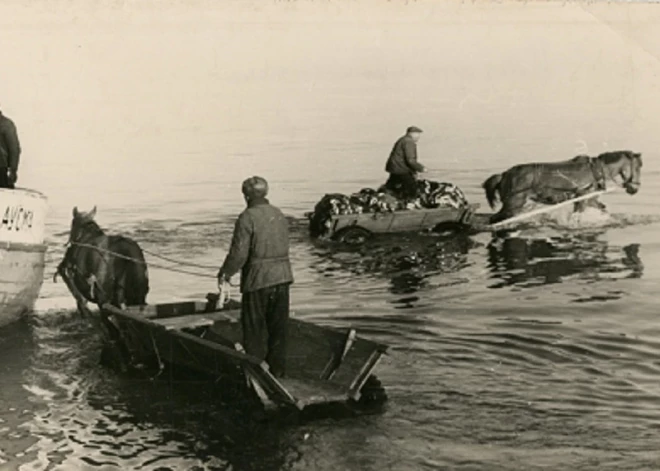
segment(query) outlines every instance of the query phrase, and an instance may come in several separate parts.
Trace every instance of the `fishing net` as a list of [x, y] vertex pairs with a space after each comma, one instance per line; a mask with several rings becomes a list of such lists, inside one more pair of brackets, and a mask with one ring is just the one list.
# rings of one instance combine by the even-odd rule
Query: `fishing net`
[[313, 237], [319, 237], [328, 233], [331, 226], [331, 217], [341, 215], [388, 212], [421, 209], [430, 209], [443, 207], [460, 208], [467, 206], [468, 202], [463, 192], [455, 184], [426, 180], [418, 180], [418, 197], [413, 200], [399, 198], [384, 186], [377, 189], [365, 188], [349, 196], [342, 194], [327, 194], [316, 204], [313, 213], [309, 214], [310, 226], [310, 232]]

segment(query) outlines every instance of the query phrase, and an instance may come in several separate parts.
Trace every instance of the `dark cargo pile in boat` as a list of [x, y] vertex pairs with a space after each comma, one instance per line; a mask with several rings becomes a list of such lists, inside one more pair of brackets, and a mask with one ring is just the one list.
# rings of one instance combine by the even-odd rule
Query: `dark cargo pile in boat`
[[464, 194], [455, 184], [425, 180], [418, 180], [419, 196], [416, 200], [407, 200], [398, 198], [383, 186], [377, 190], [366, 188], [349, 196], [341, 194], [327, 194], [315, 205], [314, 212], [309, 215], [310, 223], [310, 232], [315, 238], [329, 233], [331, 217], [338, 215], [389, 212], [405, 210], [430, 209], [444, 207], [461, 208], [469, 205]]

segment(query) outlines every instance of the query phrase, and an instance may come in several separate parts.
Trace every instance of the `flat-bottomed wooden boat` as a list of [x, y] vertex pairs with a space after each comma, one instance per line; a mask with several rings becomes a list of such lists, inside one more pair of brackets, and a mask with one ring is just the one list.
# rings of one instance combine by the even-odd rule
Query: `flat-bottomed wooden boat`
[[[371, 388], [369, 394], [374, 394], [373, 388], [380, 385], [371, 374], [386, 350], [386, 346], [357, 336], [353, 328], [342, 331], [321, 326], [293, 318], [289, 319], [289, 333], [287, 357], [287, 373], [285, 378], [276, 378], [270, 372], [266, 363], [241, 351], [242, 333], [238, 309], [235, 303], [220, 309], [210, 302], [179, 302], [134, 308], [118, 309], [107, 304], [101, 309], [118, 327], [121, 340], [134, 361], [153, 366], [170, 364], [189, 369], [215, 380], [222, 378], [249, 380], [261, 399], [282, 406], [290, 406], [301, 410], [312, 405], [359, 402], [365, 394], [366, 388]], [[384, 393], [380, 387], [380, 395], [379, 400], [384, 400]]]

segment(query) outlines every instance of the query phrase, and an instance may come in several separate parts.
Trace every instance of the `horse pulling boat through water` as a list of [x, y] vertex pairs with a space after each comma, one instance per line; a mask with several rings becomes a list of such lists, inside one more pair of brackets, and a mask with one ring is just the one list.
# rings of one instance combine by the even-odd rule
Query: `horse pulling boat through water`
[[[401, 200], [386, 189], [363, 190], [349, 197], [341, 194], [326, 194], [308, 216], [310, 236], [317, 238], [323, 237], [353, 245], [362, 243], [375, 234], [423, 231], [442, 231], [446, 229], [471, 233], [496, 231], [517, 221], [573, 203], [575, 212], [581, 212], [590, 205], [604, 211], [605, 206], [597, 200], [598, 196], [610, 191], [606, 183], [612, 182], [624, 188], [628, 194], [634, 195], [639, 189], [642, 163], [641, 154], [630, 151], [613, 151], [594, 157], [582, 155], [560, 162], [521, 164], [488, 178], [483, 184], [488, 203], [494, 209], [499, 195], [503, 207], [495, 214], [477, 213], [480, 204], [470, 204], [458, 187], [449, 183], [440, 183], [420, 180], [418, 184], [421, 195], [417, 201]], [[546, 206], [525, 214], [521, 214], [527, 200]]]
[[[245, 352], [241, 345], [244, 339], [240, 320], [240, 303], [232, 302], [218, 306], [218, 296], [209, 295], [208, 302], [182, 302], [146, 305], [146, 295], [149, 289], [146, 263], [141, 248], [133, 241], [124, 237], [106, 235], [94, 220], [96, 210], [86, 213], [74, 208], [69, 247], [58, 270], [77, 302], [80, 312], [95, 323], [105, 338], [104, 360], [123, 371], [138, 367], [162, 369], [166, 366], [193, 371], [210, 379], [249, 380], [249, 387], [263, 403], [303, 410], [311, 406], [342, 403], [353, 409], [381, 404], [386, 398], [385, 392], [372, 372], [388, 347], [359, 337], [353, 328], [344, 332], [291, 318], [287, 320], [289, 340], [286, 349], [287, 374], [284, 378], [273, 375], [266, 362]], [[86, 306], [87, 300], [99, 305], [101, 315], [91, 312]]]
[[44, 243], [45, 231], [45, 220], [47, 209], [47, 198], [41, 193], [26, 189], [0, 189], [0, 257], [0, 326], [14, 321], [32, 309], [41, 288], [45, 263], [45, 254], [47, 247]]

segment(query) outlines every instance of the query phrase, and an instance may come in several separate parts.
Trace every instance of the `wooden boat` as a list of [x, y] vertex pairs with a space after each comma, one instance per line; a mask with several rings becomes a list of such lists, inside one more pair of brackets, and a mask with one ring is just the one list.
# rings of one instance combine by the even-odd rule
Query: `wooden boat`
[[386, 346], [357, 336], [354, 329], [342, 331], [320, 326], [294, 318], [290, 318], [286, 378], [276, 378], [270, 373], [266, 363], [241, 351], [242, 334], [237, 302], [219, 310], [212, 302], [177, 302], [121, 310], [109, 305], [102, 306], [102, 310], [118, 328], [120, 339], [133, 361], [151, 366], [173, 365], [194, 371], [214, 380], [221, 378], [249, 380], [262, 401], [303, 410], [309, 406], [334, 403], [358, 403], [368, 395], [371, 399], [384, 400], [384, 392], [372, 372], [386, 350]]
[[45, 225], [45, 218], [47, 210], [47, 200], [45, 196], [35, 191], [24, 189], [0, 189], [0, 260], [0, 325], [4, 325], [16, 320], [31, 309], [38, 296], [43, 280], [46, 247], [44, 243]]
[[460, 228], [469, 228], [478, 218], [481, 224], [486, 224], [488, 216], [475, 214], [480, 204], [471, 204], [462, 208], [445, 207], [432, 209], [398, 210], [400, 211], [371, 213], [335, 215], [330, 218], [328, 237], [334, 240], [351, 244], [360, 244], [366, 240], [374, 234], [409, 232], [438, 229], [445, 227]]
[[480, 204], [472, 204], [460, 209], [446, 208], [410, 210], [404, 210], [387, 213], [373, 213], [342, 215], [332, 216], [330, 222], [330, 237], [335, 240], [352, 244], [358, 244], [363, 242], [375, 233], [387, 233], [428, 230], [433, 229], [440, 230], [445, 229], [458, 230], [471, 233], [499, 231], [513, 228], [517, 224], [523, 221], [542, 214], [548, 213], [560, 208], [572, 205], [581, 201], [601, 196], [615, 190], [611, 188], [607, 190], [598, 191], [575, 197], [562, 202], [551, 205], [545, 205], [530, 211], [509, 218], [494, 224], [490, 223], [491, 214], [475, 213]]

